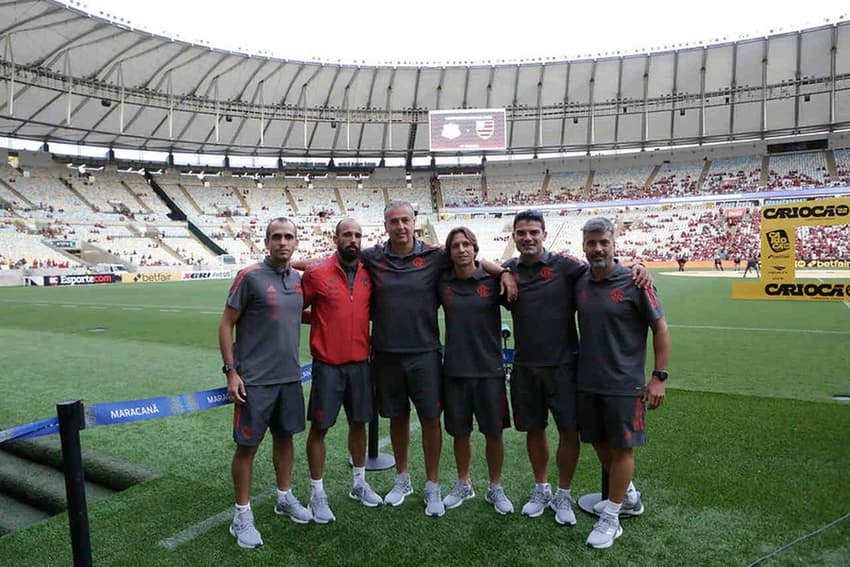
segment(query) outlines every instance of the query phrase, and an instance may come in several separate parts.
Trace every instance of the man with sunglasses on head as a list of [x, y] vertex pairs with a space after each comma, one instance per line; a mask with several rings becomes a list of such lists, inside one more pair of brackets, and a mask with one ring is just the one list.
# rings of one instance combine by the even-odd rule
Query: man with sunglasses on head
[[[390, 438], [396, 462], [396, 480], [383, 502], [398, 507], [413, 490], [408, 468], [408, 454], [410, 442], [410, 401], [415, 406], [421, 427], [426, 479], [424, 493], [425, 515], [440, 518], [445, 512], [438, 480], [439, 461], [442, 445], [442, 431], [440, 422], [442, 365], [437, 314], [439, 305], [436, 284], [442, 272], [452, 266], [448, 254], [443, 248], [425, 243], [415, 237], [415, 211], [408, 201], [391, 201], [385, 207], [384, 224], [389, 240], [363, 251], [362, 259], [372, 279], [373, 289], [371, 305], [373, 358], [372, 367], [376, 385], [378, 407], [382, 416], [390, 419]], [[510, 299], [516, 294], [512, 279], [495, 262], [481, 262], [486, 272], [502, 277], [501, 286]]]

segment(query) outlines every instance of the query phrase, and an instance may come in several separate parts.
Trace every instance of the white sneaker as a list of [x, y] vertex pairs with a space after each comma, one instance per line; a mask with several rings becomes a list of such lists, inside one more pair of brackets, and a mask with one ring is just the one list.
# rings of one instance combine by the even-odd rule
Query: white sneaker
[[367, 507], [374, 507], [381, 506], [384, 502], [382, 498], [372, 489], [368, 483], [362, 482], [353, 487], [349, 493], [349, 497], [360, 502]]
[[413, 489], [409, 477], [405, 477], [397, 476], [392, 488], [390, 492], [384, 497], [384, 504], [389, 505], [394, 507], [402, 504], [407, 496], [413, 494]]
[[[619, 518], [639, 516], [644, 513], [645, 509], [640, 497], [642, 495], [637, 491], [631, 491], [627, 493], [619, 513]], [[604, 512], [608, 500], [602, 500], [593, 506], [593, 512], [596, 514], [601, 516]]]
[[284, 498], [278, 500], [274, 509], [275, 514], [289, 517], [294, 523], [305, 524], [313, 520], [313, 516], [312, 512], [303, 506], [291, 492]]
[[502, 515], [512, 514], [515, 511], [512, 503], [507, 497], [504, 490], [500, 485], [495, 487], [489, 487], [485, 495], [485, 501], [493, 505], [496, 512]]
[[445, 507], [442, 500], [440, 486], [439, 484], [428, 481], [426, 483], [424, 491], [425, 515], [431, 517], [442, 517], [445, 513]]
[[229, 529], [231, 535], [235, 537], [238, 545], [242, 548], [249, 549], [257, 548], [264, 545], [260, 534], [254, 525], [254, 519], [252, 510], [248, 509], [241, 511], [237, 511], [235, 514]]
[[558, 524], [572, 526], [576, 524], [576, 517], [571, 507], [572, 500], [567, 491], [559, 488], [548, 506], [555, 512], [555, 519]]
[[612, 546], [615, 539], [622, 535], [623, 530], [619, 523], [618, 518], [608, 516], [604, 515], [597, 521], [587, 539], [586, 544], [590, 547], [598, 549], [604, 549]]
[[552, 497], [551, 486], [547, 483], [542, 487], [535, 485], [529, 500], [522, 508], [522, 514], [531, 518], [535, 518], [541, 516], [546, 508], [550, 504]]
[[329, 501], [325, 492], [316, 494], [312, 494], [309, 503], [308, 510], [311, 512], [313, 521], [319, 524], [326, 524], [335, 521], [335, 517], [329, 505]]
[[443, 499], [443, 503], [446, 509], [453, 509], [459, 507], [467, 500], [475, 497], [475, 492], [472, 483], [466, 484], [463, 480], [458, 479], [450, 493]]

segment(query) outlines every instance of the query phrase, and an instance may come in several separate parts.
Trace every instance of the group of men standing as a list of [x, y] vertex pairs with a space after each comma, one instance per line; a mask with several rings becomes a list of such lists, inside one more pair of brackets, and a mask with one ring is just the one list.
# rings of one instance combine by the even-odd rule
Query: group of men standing
[[[501, 515], [515, 510], [500, 483], [504, 451], [501, 433], [510, 423], [500, 341], [502, 305], [512, 312], [516, 350], [510, 391], [515, 427], [526, 432], [527, 450], [536, 484], [521, 513], [535, 518], [552, 508], [558, 524], [575, 525], [570, 486], [579, 456], [579, 428], [584, 441], [592, 443], [611, 478], [609, 501], [600, 503], [600, 518], [586, 542], [593, 547], [609, 547], [620, 534], [619, 515], [640, 515], [644, 508], [631, 482], [634, 465], [632, 447], [644, 444], [643, 407], [655, 407], [663, 401], [669, 343], [664, 317], [645, 268], [626, 269], [613, 260], [614, 225], [585, 225], [585, 251], [591, 264], [544, 250], [545, 220], [538, 211], [526, 210], [515, 215], [513, 237], [520, 255], [501, 265], [476, 258], [479, 247], [475, 235], [463, 226], [452, 230], [441, 248], [415, 238], [415, 213], [409, 202], [393, 201], [384, 210], [388, 242], [361, 251], [362, 227], [353, 219], [340, 220], [334, 233], [337, 253], [312, 264], [291, 261], [297, 245], [296, 225], [286, 217], [271, 220], [266, 233], [267, 259], [241, 271], [233, 283], [218, 331], [229, 393], [235, 405], [233, 437], [237, 445], [232, 464], [236, 508], [230, 530], [242, 548], [259, 547], [263, 542], [254, 522], [249, 500], [253, 457], [267, 427], [271, 431], [278, 492], [275, 512], [298, 522], [327, 523], [335, 519], [323, 486], [324, 438], [343, 405], [346, 410], [354, 478], [349, 496], [369, 507], [401, 505], [414, 491], [409, 472], [410, 402], [415, 406], [421, 427], [426, 481], [423, 491], [426, 515], [437, 517], [475, 496], [470, 470], [473, 415], [485, 437], [489, 482], [484, 499]], [[302, 318], [311, 324], [310, 345], [313, 358], [313, 380], [306, 414], [312, 422], [306, 446], [312, 486], [308, 507], [302, 506], [291, 492], [292, 435], [304, 430], [306, 422], [298, 363], [299, 331]], [[396, 463], [396, 479], [383, 499], [365, 482], [366, 424], [373, 417], [373, 401], [382, 416], [390, 419], [390, 438]], [[458, 479], [443, 499], [438, 476], [442, 440], [441, 413], [453, 439]], [[546, 431], [550, 411], [558, 429], [558, 490], [553, 493], [546, 476], [550, 454]], [[646, 328], [653, 328], [656, 372], [645, 387]], [[445, 314], [445, 349], [441, 348], [437, 315], [441, 304]], [[582, 332], [600, 338], [579, 342], [575, 319], [577, 310]], [[292, 267], [307, 268], [301, 278]]]

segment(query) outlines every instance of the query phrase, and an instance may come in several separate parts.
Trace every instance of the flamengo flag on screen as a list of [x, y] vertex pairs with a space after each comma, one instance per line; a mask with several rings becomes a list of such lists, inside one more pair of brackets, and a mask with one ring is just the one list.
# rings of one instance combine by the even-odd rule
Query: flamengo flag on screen
[[506, 114], [504, 109], [464, 109], [459, 110], [433, 111], [429, 112], [430, 144], [430, 151], [473, 152], [483, 150], [504, 151], [506, 147]]

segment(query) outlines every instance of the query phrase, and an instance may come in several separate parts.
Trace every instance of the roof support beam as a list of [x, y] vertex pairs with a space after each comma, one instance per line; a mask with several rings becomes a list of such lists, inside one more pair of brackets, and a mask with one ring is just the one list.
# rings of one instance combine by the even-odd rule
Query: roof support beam
[[16, 73], [16, 69], [12, 45], [12, 34], [5, 35], [4, 52], [4, 59], [10, 63], [9, 67], [8, 82], [7, 112], [10, 116], [14, 116], [15, 77]]

